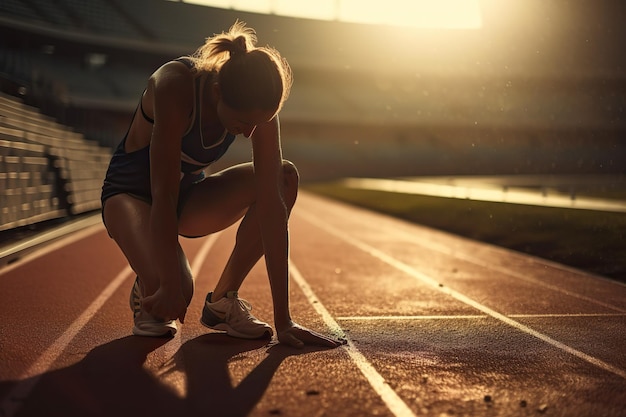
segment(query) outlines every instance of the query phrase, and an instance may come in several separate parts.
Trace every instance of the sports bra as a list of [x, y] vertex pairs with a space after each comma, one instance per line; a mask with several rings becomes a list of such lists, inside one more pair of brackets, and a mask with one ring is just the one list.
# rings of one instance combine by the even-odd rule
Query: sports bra
[[[221, 136], [215, 141], [206, 143], [202, 134], [202, 121], [200, 116], [202, 113], [204, 85], [209, 75], [208, 73], [200, 73], [194, 72], [194, 105], [190, 117], [193, 121], [183, 136], [182, 140], [181, 159], [183, 167], [182, 172], [192, 172], [204, 169], [208, 165], [222, 156], [233, 141], [235, 137], [224, 130]], [[174, 60], [185, 64], [192, 72], [194, 69], [194, 64], [192, 60], [185, 57]], [[154, 125], [154, 120], [147, 115], [143, 108], [143, 101], [141, 98], [139, 105], [141, 113], [145, 120]]]

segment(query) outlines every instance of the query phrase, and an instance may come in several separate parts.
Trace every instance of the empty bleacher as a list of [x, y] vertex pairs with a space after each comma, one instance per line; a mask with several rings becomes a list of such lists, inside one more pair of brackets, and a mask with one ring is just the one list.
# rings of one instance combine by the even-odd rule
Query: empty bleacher
[[100, 191], [104, 175], [110, 156], [110, 150], [84, 138], [81, 134], [72, 131], [68, 128], [41, 114], [34, 108], [23, 104], [18, 99], [0, 94], [0, 185], [1, 195], [0, 230], [5, 230], [46, 220], [80, 214], [100, 208]]

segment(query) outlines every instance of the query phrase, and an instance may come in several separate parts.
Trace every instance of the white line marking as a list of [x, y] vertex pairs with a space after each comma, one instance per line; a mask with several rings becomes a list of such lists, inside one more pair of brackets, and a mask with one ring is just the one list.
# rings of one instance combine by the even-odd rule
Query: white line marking
[[412, 267], [373, 247], [342, 232], [333, 227], [318, 220], [315, 216], [301, 212], [300, 215], [311, 223], [331, 234], [341, 239], [376, 258], [443, 293], [448, 295], [516, 329], [543, 341], [574, 356], [600, 368], [626, 379], [626, 371], [616, 367], [585, 353], [570, 347], [554, 339], [518, 322], [468, 297], [463, 294], [448, 287], [440, 287], [438, 281], [416, 270]]
[[385, 316], [380, 315], [378, 316], [349, 316], [337, 317], [336, 319], [340, 321], [376, 321], [391, 320], [389, 321], [398, 320], [450, 320], [473, 319], [483, 319], [489, 317], [486, 315], [464, 315], [434, 316], [436, 315], [422, 316], [415, 315], [407, 316], [399, 316], [395, 315]]
[[597, 313], [574, 313], [570, 314], [510, 314], [506, 316], [513, 318], [568, 318], [572, 317], [577, 318], [600, 317], [622, 317], [626, 316], [626, 314]]
[[[472, 319], [480, 319], [490, 317], [486, 315], [408, 315], [404, 316], [392, 315], [379, 315], [377, 316], [345, 316], [335, 318], [341, 321], [357, 321], [410, 320], [449, 320]], [[603, 317], [624, 317], [626, 314], [582, 313], [578, 314], [508, 314], [507, 317], [512, 318], [568, 318], [572, 317], [576, 318]]]
[[194, 259], [191, 266], [192, 275], [194, 276], [194, 279], [197, 279], [197, 275], [199, 274], [200, 270], [203, 265], [206, 258], [212, 247], [220, 234], [220, 231], [207, 237], [205, 241]]
[[12, 417], [19, 409], [39, 380], [42, 375], [46, 373], [74, 338], [95, 315], [105, 303], [120, 286], [122, 283], [128, 279], [132, 272], [131, 268], [127, 266], [118, 274], [100, 294], [74, 322], [70, 324], [63, 334], [43, 352], [33, 364], [18, 378], [19, 382], [5, 398], [0, 407], [0, 414], [4, 417]]
[[339, 325], [317, 297], [294, 264], [290, 262], [290, 270], [292, 278], [298, 285], [310, 303], [321, 317], [332, 332], [343, 338], [347, 341], [346, 352], [356, 365], [393, 414], [397, 417], [415, 417], [415, 415], [401, 398], [390, 387], [381, 375], [377, 372], [373, 366], [356, 347], [353, 342], [343, 331]]

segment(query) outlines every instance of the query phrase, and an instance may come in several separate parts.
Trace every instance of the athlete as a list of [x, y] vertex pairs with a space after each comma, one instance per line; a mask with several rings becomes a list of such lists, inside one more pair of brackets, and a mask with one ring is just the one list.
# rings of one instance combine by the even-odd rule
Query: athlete
[[[176, 319], [183, 323], [194, 289], [194, 282], [188, 262], [178, 240], [178, 236], [193, 237], [205, 236], [224, 229], [241, 219], [233, 251], [214, 290], [207, 295], [201, 318], [202, 324], [240, 338], [273, 337], [272, 326], [253, 317], [249, 303], [238, 296], [238, 290], [249, 272], [261, 256], [265, 257], [273, 302], [275, 334], [280, 342], [297, 347], [311, 344], [336, 347], [340, 342], [294, 323], [290, 315], [288, 291], [289, 215], [296, 200], [299, 177], [296, 167], [282, 157], [278, 114], [289, 93], [292, 81], [290, 67], [275, 49], [256, 46], [256, 33], [242, 22], [236, 22], [228, 31], [209, 38], [194, 54], [164, 64], [151, 75], [128, 130], [112, 156], [102, 190], [103, 220], [110, 235], [121, 249], [137, 276], [131, 291], [130, 302], [134, 317], [133, 334], [144, 336], [172, 336], [177, 330]], [[221, 157], [239, 133], [251, 140], [253, 162], [237, 165], [210, 175], [205, 175], [206, 168]]]

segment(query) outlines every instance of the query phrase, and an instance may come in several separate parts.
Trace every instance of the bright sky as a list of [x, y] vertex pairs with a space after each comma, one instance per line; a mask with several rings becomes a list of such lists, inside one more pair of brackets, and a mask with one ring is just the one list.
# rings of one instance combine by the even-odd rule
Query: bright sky
[[424, 28], [477, 29], [482, 26], [482, 20], [480, 6], [477, 0], [298, 0], [182, 0], [189, 3], [260, 13], [270, 13], [279, 15], [326, 20], [337, 20], [349, 22], [397, 25]]

